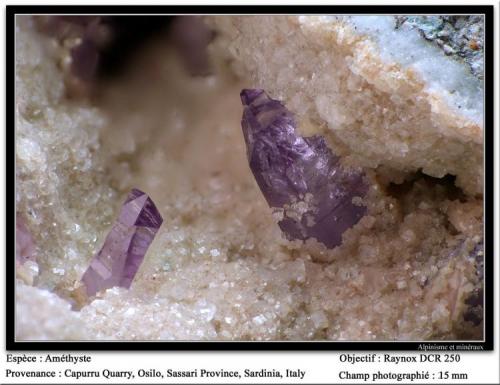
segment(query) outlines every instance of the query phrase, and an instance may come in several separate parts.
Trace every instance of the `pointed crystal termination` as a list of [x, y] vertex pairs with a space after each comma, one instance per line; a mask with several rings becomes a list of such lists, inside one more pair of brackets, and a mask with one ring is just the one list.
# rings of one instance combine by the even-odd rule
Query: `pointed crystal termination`
[[293, 114], [279, 101], [271, 99], [262, 89], [243, 89], [240, 95], [244, 109], [242, 120], [242, 126], [250, 168], [269, 206], [283, 209], [283, 218], [278, 224], [288, 239], [306, 240], [313, 237], [328, 248], [333, 248], [341, 244], [343, 233], [358, 222], [366, 214], [366, 207], [359, 203], [369, 189], [363, 179], [365, 175], [359, 170], [348, 170], [340, 165], [340, 158], [333, 154], [322, 136], [302, 137], [295, 132], [296, 125]]
[[161, 216], [153, 202], [145, 193], [137, 189], [132, 189], [123, 205], [118, 219], [107, 236], [103, 246], [92, 260], [82, 279], [89, 297], [95, 295], [98, 291], [116, 286], [129, 288], [139, 268], [148, 249], [163, 221]]

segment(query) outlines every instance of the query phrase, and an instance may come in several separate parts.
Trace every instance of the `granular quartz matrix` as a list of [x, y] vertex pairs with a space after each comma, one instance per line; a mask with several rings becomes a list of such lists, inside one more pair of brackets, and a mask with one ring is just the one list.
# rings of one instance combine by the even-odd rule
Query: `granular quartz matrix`
[[[116, 47], [113, 19], [96, 17], [84, 22], [76, 17], [52, 20], [24, 15], [16, 17], [16, 256], [16, 340], [361, 340], [365, 341], [476, 340], [483, 337], [483, 223], [483, 82], [478, 73], [482, 63], [482, 18], [440, 19], [382, 16], [215, 16], [175, 19], [135, 48], [114, 76], [105, 77], [99, 67]], [[201, 29], [183, 37], [186, 26]]]

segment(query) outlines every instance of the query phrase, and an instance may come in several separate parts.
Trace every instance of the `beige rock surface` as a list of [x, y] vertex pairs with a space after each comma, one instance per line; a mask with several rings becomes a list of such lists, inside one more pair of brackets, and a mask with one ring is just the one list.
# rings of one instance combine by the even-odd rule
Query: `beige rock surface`
[[[482, 200], [471, 197], [457, 199], [455, 188], [430, 178], [414, 178], [401, 171], [412, 167], [407, 157], [397, 155], [384, 172], [367, 170], [381, 183], [374, 185], [368, 198], [369, 214], [344, 235], [344, 245], [326, 253], [312, 244], [285, 241], [248, 168], [240, 124], [242, 110], [238, 96], [242, 87], [257, 85], [247, 78], [236, 79], [222, 60], [215, 60], [215, 74], [207, 78], [189, 78], [159, 37], [137, 55], [124, 77], [103, 85], [93, 108], [65, 99], [63, 81], [57, 69], [57, 43], [35, 33], [28, 22], [19, 22], [17, 34], [17, 209], [25, 214], [40, 253], [40, 274], [34, 276], [19, 268], [18, 273], [25, 283], [17, 283], [16, 334], [18, 339], [245, 340], [408, 340], [457, 338], [467, 323], [463, 322], [464, 300], [478, 284], [475, 261], [467, 256], [482, 235]], [[99, 247], [126, 194], [134, 186], [150, 194], [165, 220], [143, 263], [130, 290], [111, 288], [77, 312], [70, 312], [68, 298], [75, 297], [75, 287], [94, 251]], [[356, 105], [374, 120], [370, 130], [381, 124], [394, 131], [399, 110], [426, 109], [408, 101], [390, 102], [388, 93], [366, 83], [357, 76], [349, 75], [355, 87], [365, 87], [372, 97], [361, 96]], [[369, 130], [363, 138], [348, 127], [351, 112], [338, 136], [331, 135], [332, 145], [354, 159], [374, 168], [382, 158], [373, 141], [365, 159], [358, 153], [350, 153], [349, 143], [356, 136], [360, 146], [373, 139]], [[417, 158], [419, 138], [436, 136], [423, 122], [408, 143], [408, 157]], [[457, 147], [474, 152], [474, 145], [444, 134], [439, 143], [451, 151]], [[302, 104], [291, 95], [273, 88], [273, 97], [283, 97], [293, 110]], [[297, 112], [308, 117], [311, 131], [321, 119], [312, 109]], [[436, 165], [436, 173], [451, 172], [454, 156]], [[394, 109], [384, 115], [373, 102], [376, 95]], [[387, 180], [410, 179], [400, 189], [390, 190]], [[385, 152], [390, 144], [399, 148], [403, 141], [395, 138], [392, 144], [380, 139]], [[438, 159], [441, 150], [430, 146], [428, 159]], [[37, 120], [24, 113], [38, 107], [41, 111]], [[294, 26], [286, 43], [294, 44], [297, 32]], [[341, 97], [324, 89], [325, 98]], [[289, 21], [275, 25], [287, 31]], [[304, 101], [312, 97], [304, 90]], [[274, 55], [262, 47], [262, 54]], [[425, 122], [433, 121], [428, 113]], [[481, 330], [471, 337], [480, 337]]]
[[[457, 175], [457, 184], [470, 194], [482, 194], [483, 168], [482, 98], [479, 81], [468, 74], [467, 68], [456, 63], [434, 47], [426, 46], [414, 31], [393, 32], [385, 19], [372, 16], [364, 17], [363, 24], [344, 17], [306, 16], [244, 16], [232, 17], [217, 16], [206, 18], [220, 33], [213, 45], [213, 51], [230, 59], [237, 73], [251, 77], [251, 85], [266, 89], [272, 96], [285, 101], [286, 105], [303, 119], [303, 125], [315, 127], [316, 131], [327, 135], [336, 151], [347, 155], [353, 163], [372, 168], [382, 166], [407, 173], [419, 170], [438, 178], [448, 174]], [[374, 23], [370, 34], [360, 29], [370, 23]], [[377, 40], [377, 35], [386, 36]]]

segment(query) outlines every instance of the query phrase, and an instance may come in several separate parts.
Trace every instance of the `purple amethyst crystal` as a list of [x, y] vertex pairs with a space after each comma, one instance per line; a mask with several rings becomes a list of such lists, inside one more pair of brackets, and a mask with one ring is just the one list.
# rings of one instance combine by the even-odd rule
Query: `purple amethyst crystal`
[[163, 220], [152, 200], [141, 190], [133, 189], [125, 201], [118, 219], [113, 226], [106, 239], [102, 248], [91, 261], [90, 265], [82, 277], [82, 282], [86, 285], [87, 296], [92, 296], [99, 291], [105, 289], [116, 286], [129, 288], [142, 262], [147, 250], [161, 225]]
[[38, 27], [42, 32], [59, 40], [62, 42], [68, 39], [72, 39], [76, 44], [70, 49], [71, 61], [71, 75], [83, 82], [90, 83], [95, 78], [100, 57], [100, 51], [108, 44], [111, 39], [112, 33], [112, 27], [107, 17], [101, 16], [71, 16], [56, 15], [52, 16], [37, 16]]
[[334, 155], [328, 147], [322, 136], [302, 137], [295, 132], [296, 123], [293, 114], [279, 101], [271, 99], [263, 90], [253, 89], [244, 89], [241, 93], [241, 99], [244, 107], [242, 126], [250, 168], [269, 206], [283, 209], [283, 218], [278, 224], [288, 239], [306, 240], [313, 237], [330, 249], [341, 244], [343, 233], [358, 222], [366, 214], [366, 207], [357, 202], [366, 195], [368, 187], [363, 178], [363, 173], [358, 170], [349, 170], [340, 165], [340, 158]]
[[31, 234], [26, 225], [26, 223], [21, 214], [17, 213], [16, 216], [16, 260], [20, 263], [18, 264], [23, 264], [28, 261], [35, 261], [36, 257], [35, 250], [35, 245]]

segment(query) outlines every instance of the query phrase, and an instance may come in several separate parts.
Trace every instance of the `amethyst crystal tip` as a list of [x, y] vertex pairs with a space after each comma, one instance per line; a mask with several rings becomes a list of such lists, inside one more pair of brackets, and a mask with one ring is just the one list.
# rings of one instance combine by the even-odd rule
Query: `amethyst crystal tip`
[[340, 158], [331, 152], [324, 138], [320, 136], [303, 137], [296, 132], [296, 124], [294, 116], [280, 101], [271, 99], [262, 89], [243, 89], [240, 95], [244, 108], [242, 120], [242, 126], [250, 168], [269, 206], [283, 210], [283, 219], [278, 223], [281, 229], [289, 239], [307, 240], [312, 237], [330, 249], [341, 244], [343, 233], [358, 222], [366, 214], [366, 207], [353, 202], [365, 196], [368, 189], [362, 172], [358, 170], [348, 170], [341, 165]]
[[129, 194], [123, 205], [119, 216], [106, 238], [104, 244], [100, 250], [94, 257], [82, 278], [86, 288], [88, 296], [95, 295], [98, 291], [116, 286], [129, 288], [142, 262], [147, 251], [163, 221], [162, 217], [150, 197], [138, 189], [133, 189]]

